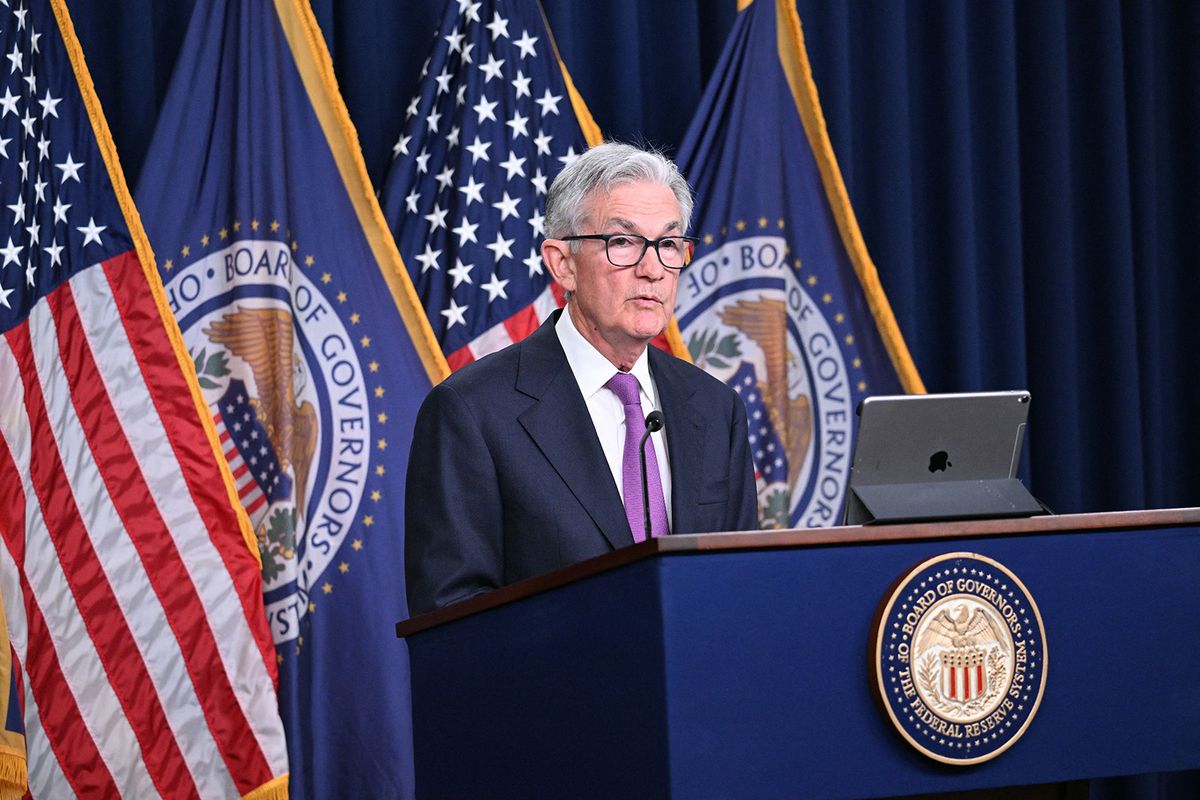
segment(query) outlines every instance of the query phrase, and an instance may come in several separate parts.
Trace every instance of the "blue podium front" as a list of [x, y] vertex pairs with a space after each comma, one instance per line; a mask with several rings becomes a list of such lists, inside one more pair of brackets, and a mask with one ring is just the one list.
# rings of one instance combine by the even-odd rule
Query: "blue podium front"
[[[883, 797], [1200, 768], [1200, 509], [1181, 510], [865, 528], [679, 536], [649, 542], [400, 623], [411, 657], [417, 792], [420, 797], [708, 798]], [[1029, 726], [1010, 748], [984, 763], [958, 765], [935, 762], [904, 739], [882, 708], [876, 688], [874, 627], [896, 581], [924, 561], [955, 552], [979, 554], [1017, 575], [1040, 610], [1046, 640], [1044, 693]]]

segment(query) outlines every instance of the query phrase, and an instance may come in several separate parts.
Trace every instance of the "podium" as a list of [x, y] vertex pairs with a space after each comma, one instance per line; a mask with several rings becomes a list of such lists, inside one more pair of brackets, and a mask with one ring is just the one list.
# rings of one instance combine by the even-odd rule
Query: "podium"
[[[881, 797], [1048, 783], [1109, 776], [1200, 768], [1200, 508], [948, 523], [672, 536], [645, 542], [401, 622], [396, 632], [408, 641], [411, 663], [417, 796], [423, 798], [718, 798]], [[920, 753], [899, 734], [876, 698], [873, 626], [895, 582], [922, 561], [952, 552], [971, 552], [997, 561], [1020, 578], [1040, 610], [1046, 638], [1046, 681], [1040, 707], [1021, 739], [991, 761], [965, 766], [939, 763]]]

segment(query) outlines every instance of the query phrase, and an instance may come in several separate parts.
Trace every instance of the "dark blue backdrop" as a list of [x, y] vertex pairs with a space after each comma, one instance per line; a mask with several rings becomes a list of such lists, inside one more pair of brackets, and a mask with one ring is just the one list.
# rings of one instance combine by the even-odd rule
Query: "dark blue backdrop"
[[[931, 391], [1027, 388], [1033, 392], [1030, 474], [1034, 491], [1058, 511], [1076, 511], [1200, 504], [1200, 380], [1191, 377], [1200, 358], [1200, 262], [1190, 238], [1200, 232], [1200, 3], [1186, 1], [984, 2], [797, 0], [834, 147], [866, 240], [922, 376]], [[734, 0], [616, 0], [604, 3], [545, 0], [546, 13], [565, 60], [601, 128], [608, 136], [642, 139], [673, 150], [680, 141], [734, 16]], [[313, 0], [373, 179], [380, 185], [443, 6], [441, 0]], [[67, 0], [129, 178], [135, 183], [194, 0]]]

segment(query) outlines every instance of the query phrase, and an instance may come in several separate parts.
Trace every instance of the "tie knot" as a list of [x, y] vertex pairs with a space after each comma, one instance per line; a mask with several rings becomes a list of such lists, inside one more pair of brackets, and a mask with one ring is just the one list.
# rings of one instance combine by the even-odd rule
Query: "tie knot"
[[607, 388], [615, 394], [624, 406], [635, 405], [640, 407], [639, 384], [638, 378], [630, 373], [618, 372], [605, 384]]

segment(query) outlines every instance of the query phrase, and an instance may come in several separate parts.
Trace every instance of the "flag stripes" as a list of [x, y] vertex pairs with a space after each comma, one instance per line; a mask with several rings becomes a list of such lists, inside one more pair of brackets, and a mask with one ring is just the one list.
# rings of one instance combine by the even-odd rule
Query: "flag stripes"
[[[241, 795], [270, 781], [284, 759], [282, 736], [264, 753], [249, 718], [256, 712], [275, 709], [271, 692], [247, 692], [247, 687], [270, 685], [269, 669], [245, 622], [218, 611], [233, 587], [223, 566], [225, 558], [253, 558], [248, 551], [224, 553], [189, 533], [186, 558], [160, 509], [177, 507], [177, 530], [194, 530], [202, 509], [168, 496], [170, 480], [162, 476], [175, 460], [151, 455], [169, 432], [149, 400], [162, 385], [137, 392], [135, 343], [108, 297], [129, 308], [133, 319], [146, 299], [125, 276], [138, 262], [120, 256], [100, 269], [85, 270], [47, 296], [24, 323], [5, 333], [0, 373], [6, 407], [25, 410], [0, 420], [6, 452], [0, 482], [6, 493], [0, 521], [19, 579], [28, 631], [12, 639], [29, 671], [34, 707], [54, 710], [40, 721], [53, 750], [75, 762], [82, 756], [94, 766], [73, 776], [71, 791], [84, 795], [111, 792], [135, 796], [158, 794], [185, 797]], [[229, 771], [202, 768], [216, 750]], [[36, 785], [37, 770], [29, 776], [34, 789], [55, 796], [54, 788]], [[236, 687], [229, 676], [255, 675], [259, 678]], [[116, 775], [96, 767], [102, 764], [125, 764]], [[192, 703], [177, 699], [203, 685]], [[127, 388], [110, 394], [102, 387], [110, 382]], [[231, 636], [217, 638], [209, 618]], [[197, 571], [207, 578], [200, 584], [190, 576]], [[76, 501], [87, 505], [86, 520]], [[95, 741], [86, 731], [102, 731]]]

